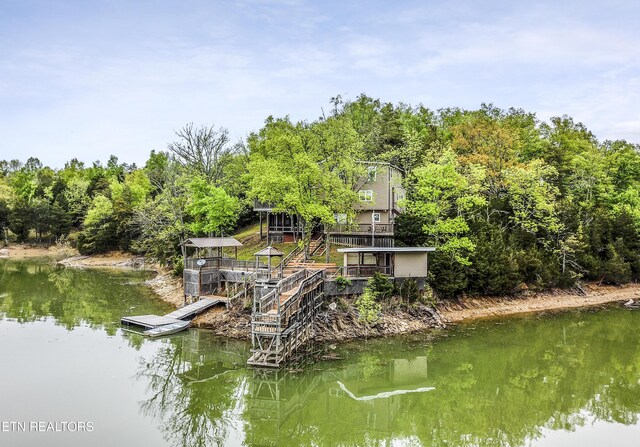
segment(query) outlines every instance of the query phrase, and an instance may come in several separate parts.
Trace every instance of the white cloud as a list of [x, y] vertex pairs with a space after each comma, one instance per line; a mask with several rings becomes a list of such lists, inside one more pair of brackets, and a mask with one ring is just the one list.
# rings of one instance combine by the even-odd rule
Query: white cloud
[[[451, 106], [476, 107], [482, 102], [493, 102], [501, 107], [520, 106], [544, 119], [567, 113], [585, 124], [601, 138], [624, 138], [639, 141], [640, 66], [637, 58], [640, 36], [630, 24], [635, 10], [609, 8], [601, 20], [597, 15], [599, 7], [586, 4], [579, 8], [543, 5], [489, 4], [438, 2], [428, 5], [362, 4], [322, 4], [293, 0], [248, 0], [233, 5], [207, 3], [157, 11], [137, 10], [129, 3], [115, 16], [94, 14], [68, 18], [69, 23], [54, 23], [47, 33], [40, 35], [28, 16], [22, 26], [33, 31], [33, 36], [23, 36], [13, 45], [4, 45], [0, 65], [0, 107], [10, 111], [0, 123], [4, 141], [0, 145], [0, 159], [36, 155], [57, 166], [74, 156], [90, 161], [114, 153], [126, 161], [144, 161], [150, 149], [163, 149], [173, 138], [173, 130], [190, 121], [227, 126], [236, 138], [260, 127], [267, 115], [291, 115], [292, 119], [315, 119], [330, 97], [339, 94], [354, 97], [363, 91], [380, 99], [416, 104], [420, 102], [431, 108]], [[0, 16], [0, 42], [14, 41], [3, 26]], [[110, 31], [109, 25], [117, 18], [122, 37]]]

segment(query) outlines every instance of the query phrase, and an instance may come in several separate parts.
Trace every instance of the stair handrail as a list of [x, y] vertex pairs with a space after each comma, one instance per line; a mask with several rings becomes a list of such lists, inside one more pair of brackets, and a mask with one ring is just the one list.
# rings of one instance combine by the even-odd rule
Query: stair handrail
[[254, 284], [257, 277], [257, 271], [243, 277], [243, 286], [241, 291], [237, 293], [227, 300], [227, 305], [239, 298], [247, 293], [250, 287]]
[[279, 265], [281, 265], [285, 268], [289, 262], [302, 251], [303, 246], [302, 248], [299, 244], [298, 246], [294, 248], [294, 249], [281, 259], [281, 261]]
[[288, 291], [295, 287], [297, 283], [305, 279], [308, 273], [307, 269], [302, 269], [279, 281], [277, 285], [278, 294], [280, 294]]
[[282, 318], [286, 313], [289, 308], [305, 291], [305, 287], [313, 282], [318, 280], [322, 281], [324, 277], [325, 269], [318, 270], [310, 275], [301, 282], [299, 287], [297, 291], [283, 303], [281, 303], [280, 308], [278, 315], [278, 326], [284, 327], [282, 324]]

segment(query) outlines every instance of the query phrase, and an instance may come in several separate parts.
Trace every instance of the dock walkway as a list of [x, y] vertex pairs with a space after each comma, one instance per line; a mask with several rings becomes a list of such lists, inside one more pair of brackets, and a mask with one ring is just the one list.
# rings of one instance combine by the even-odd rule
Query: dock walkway
[[128, 316], [120, 318], [122, 324], [141, 326], [147, 329], [151, 329], [192, 319], [192, 318], [219, 303], [226, 303], [227, 297], [211, 296], [199, 300], [167, 314], [163, 316], [153, 315]]

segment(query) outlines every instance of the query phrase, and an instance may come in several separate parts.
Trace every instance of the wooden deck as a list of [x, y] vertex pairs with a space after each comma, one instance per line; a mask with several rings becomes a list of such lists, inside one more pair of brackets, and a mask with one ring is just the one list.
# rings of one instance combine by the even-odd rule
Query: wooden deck
[[176, 310], [166, 315], [166, 317], [174, 318], [181, 320], [190, 319], [203, 312], [209, 308], [219, 303], [226, 303], [226, 298], [221, 297], [209, 298], [203, 298], [193, 303]]
[[163, 316], [151, 315], [129, 316], [120, 318], [122, 324], [141, 326], [147, 329], [151, 329], [170, 324], [181, 322], [185, 320], [189, 320], [208, 309], [219, 303], [226, 303], [227, 298], [218, 296], [208, 296]]

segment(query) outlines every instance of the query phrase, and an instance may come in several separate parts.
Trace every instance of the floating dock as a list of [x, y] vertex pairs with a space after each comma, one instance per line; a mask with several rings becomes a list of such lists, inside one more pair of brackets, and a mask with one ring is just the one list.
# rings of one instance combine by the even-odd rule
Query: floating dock
[[146, 329], [150, 329], [170, 324], [181, 322], [182, 320], [165, 316], [151, 315], [142, 315], [138, 316], [134, 316], [126, 317], [121, 318], [121, 323], [123, 324], [140, 326]]
[[[121, 324], [140, 326], [148, 330], [163, 327], [161, 326], [175, 325], [171, 327], [177, 327], [177, 324], [193, 318], [197, 315], [218, 304], [222, 303], [226, 303], [227, 299], [225, 297], [211, 296], [199, 300], [183, 307], [163, 316], [153, 315], [128, 316], [121, 318]], [[185, 330], [188, 326], [184, 326]]]

